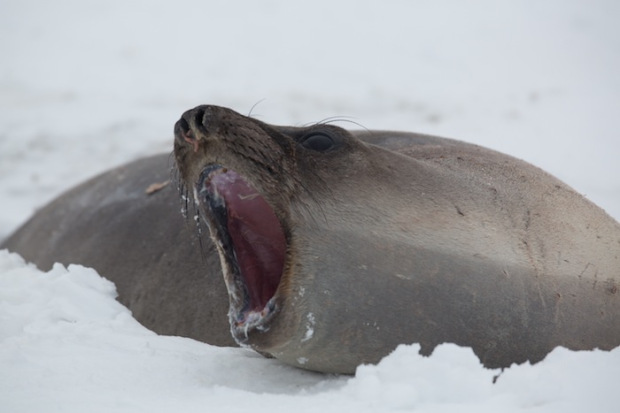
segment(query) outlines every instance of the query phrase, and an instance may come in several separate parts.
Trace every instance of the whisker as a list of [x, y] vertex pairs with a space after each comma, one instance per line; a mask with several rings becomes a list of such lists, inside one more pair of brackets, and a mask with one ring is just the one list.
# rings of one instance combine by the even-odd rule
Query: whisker
[[353, 120], [353, 117], [343, 116], [331, 116], [333, 117], [328, 117], [321, 120], [317, 122], [309, 122], [301, 126], [303, 127], [307, 127], [315, 125], [324, 125], [338, 123], [346, 123], [355, 125], [367, 131], [371, 131], [367, 127], [357, 121]]
[[266, 98], [263, 98], [256, 102], [251, 108], [247, 116], [248, 117], [253, 117], [253, 112], [254, 110], [258, 105], [266, 100]]

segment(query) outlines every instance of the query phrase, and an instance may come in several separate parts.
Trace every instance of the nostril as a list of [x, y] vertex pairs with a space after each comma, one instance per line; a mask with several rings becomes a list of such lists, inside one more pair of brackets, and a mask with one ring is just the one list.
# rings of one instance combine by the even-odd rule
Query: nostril
[[175, 133], [177, 140], [186, 142], [192, 145], [195, 153], [198, 149], [198, 141], [187, 119], [191, 114], [185, 113], [177, 122], [175, 126]]
[[188, 128], [182, 132], [182, 135], [185, 141], [191, 143], [195, 141], [196, 139], [194, 133], [191, 129]]
[[194, 120], [193, 124], [197, 127], [202, 129], [203, 127], [204, 129], [203, 119], [205, 112], [201, 109], [199, 110], [195, 110], [193, 114]]
[[177, 127], [179, 128], [181, 134], [185, 135], [190, 129], [190, 127], [188, 123], [185, 119], [184, 117], [181, 117], [177, 123]]

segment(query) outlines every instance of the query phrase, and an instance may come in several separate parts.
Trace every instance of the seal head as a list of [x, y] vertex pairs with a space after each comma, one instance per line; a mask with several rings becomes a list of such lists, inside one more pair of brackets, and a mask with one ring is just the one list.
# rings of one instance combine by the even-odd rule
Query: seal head
[[[317, 173], [311, 181], [297, 177], [311, 175], [322, 169], [323, 158], [347, 145], [346, 131], [329, 125], [317, 125], [311, 128], [274, 127], [253, 119], [244, 117], [226, 108], [206, 106], [185, 113], [175, 127], [175, 152], [181, 178], [188, 184], [208, 226], [219, 253], [230, 300], [229, 315], [233, 337], [241, 344], [253, 346], [260, 350], [268, 343], [272, 348], [274, 334], [263, 334], [273, 328], [287, 328], [299, 322], [290, 316], [297, 312], [283, 310], [288, 304], [287, 299], [295, 296], [289, 290], [302, 288], [294, 279], [295, 266], [299, 264], [294, 258], [300, 246], [295, 237], [295, 226], [299, 221], [291, 216], [309, 216], [313, 214], [301, 194], [308, 196], [321, 187], [325, 188], [324, 177]], [[277, 327], [272, 326], [274, 315], [279, 313]]]

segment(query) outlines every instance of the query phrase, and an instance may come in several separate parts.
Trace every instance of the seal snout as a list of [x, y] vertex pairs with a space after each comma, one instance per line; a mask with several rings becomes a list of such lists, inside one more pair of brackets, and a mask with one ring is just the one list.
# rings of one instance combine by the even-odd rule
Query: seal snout
[[197, 151], [199, 140], [209, 136], [220, 133], [227, 118], [233, 112], [228, 109], [209, 105], [202, 105], [186, 111], [175, 125], [175, 137], [181, 143], [186, 142], [193, 146], [195, 152]]

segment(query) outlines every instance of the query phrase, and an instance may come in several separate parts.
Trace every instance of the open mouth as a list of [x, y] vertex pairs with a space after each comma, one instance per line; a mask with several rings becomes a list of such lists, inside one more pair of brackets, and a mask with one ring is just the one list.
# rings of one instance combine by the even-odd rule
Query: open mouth
[[220, 165], [210, 165], [203, 170], [196, 187], [196, 198], [204, 208], [211, 233], [219, 250], [230, 299], [230, 310], [229, 314], [233, 335], [238, 341], [243, 342], [250, 328], [264, 329], [264, 324], [277, 310], [274, 297], [283, 273], [287, 246], [285, 236], [280, 223], [273, 210], [257, 190], [237, 173]]

